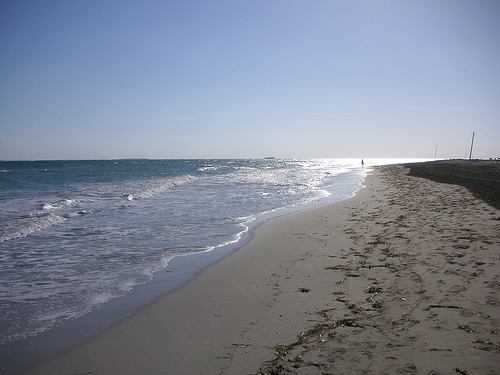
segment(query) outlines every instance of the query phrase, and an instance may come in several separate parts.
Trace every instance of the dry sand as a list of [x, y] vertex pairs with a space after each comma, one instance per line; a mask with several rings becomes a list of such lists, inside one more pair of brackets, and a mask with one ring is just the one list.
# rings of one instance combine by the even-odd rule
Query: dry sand
[[403, 166], [389, 166], [376, 169], [366, 180], [366, 187], [353, 198], [316, 209], [275, 219], [257, 228], [253, 239], [235, 253], [209, 268], [185, 287], [160, 299], [88, 343], [32, 370], [32, 374], [393, 374], [500, 374], [500, 267], [500, 211], [477, 199], [465, 188], [409, 176]]

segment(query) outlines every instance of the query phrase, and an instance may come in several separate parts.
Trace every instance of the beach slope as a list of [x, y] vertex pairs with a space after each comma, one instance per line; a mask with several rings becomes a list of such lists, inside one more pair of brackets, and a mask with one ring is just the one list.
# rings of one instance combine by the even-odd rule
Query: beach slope
[[408, 175], [408, 168], [401, 166], [378, 167], [368, 176], [363, 189], [350, 199], [315, 209], [271, 220], [257, 229], [252, 240], [235, 253], [207, 269], [185, 287], [163, 297], [93, 340], [31, 370], [30, 374], [358, 374], [470, 374], [498, 374], [500, 366], [500, 211], [476, 198], [463, 186], [439, 183]]

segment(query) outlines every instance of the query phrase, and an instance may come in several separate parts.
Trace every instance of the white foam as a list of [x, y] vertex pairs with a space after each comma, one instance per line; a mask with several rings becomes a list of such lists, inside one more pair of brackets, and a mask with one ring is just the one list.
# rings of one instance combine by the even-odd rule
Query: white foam
[[46, 228], [63, 223], [67, 218], [64, 216], [50, 213], [45, 215], [26, 218], [20, 218], [7, 221], [3, 223], [3, 227], [0, 231], [0, 242], [25, 237], [34, 232], [46, 229]]
[[113, 294], [104, 292], [106, 293], [102, 293], [98, 294], [92, 296], [90, 300], [90, 304], [93, 306], [99, 305], [107, 302], [111, 299], [115, 297]]
[[67, 208], [73, 206], [76, 202], [77, 204], [76, 200], [69, 199], [65, 199], [56, 202], [43, 204], [41, 209], [47, 210], [56, 209]]
[[125, 184], [124, 188], [132, 190], [133, 192], [124, 194], [127, 200], [132, 201], [134, 200], [150, 198], [156, 195], [164, 192], [170, 189], [188, 182], [194, 180], [194, 176], [183, 176], [167, 179], [144, 181], [137, 182]]

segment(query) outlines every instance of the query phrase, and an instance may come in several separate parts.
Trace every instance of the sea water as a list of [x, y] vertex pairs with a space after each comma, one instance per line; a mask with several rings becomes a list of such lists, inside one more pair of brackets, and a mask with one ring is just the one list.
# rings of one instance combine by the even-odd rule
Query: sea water
[[368, 160], [362, 165], [360, 159], [320, 159], [288, 160], [269, 158], [246, 160], [150, 160], [22, 161], [0, 162], [0, 350], [12, 346], [23, 347], [23, 340], [46, 333], [114, 303], [119, 300], [120, 306], [147, 303], [145, 299], [130, 298], [136, 289], [149, 284], [159, 294], [179, 286], [179, 277], [167, 277], [179, 258], [184, 267], [195, 271], [185, 273], [182, 283], [200, 269], [237, 248], [251, 233], [251, 229], [269, 218], [351, 197], [360, 186], [369, 166], [398, 162], [403, 160]]

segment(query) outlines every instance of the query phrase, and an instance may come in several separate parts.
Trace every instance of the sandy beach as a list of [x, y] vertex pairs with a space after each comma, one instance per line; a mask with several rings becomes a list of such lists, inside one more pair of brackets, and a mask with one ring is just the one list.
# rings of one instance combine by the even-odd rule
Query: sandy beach
[[164, 296], [89, 342], [26, 372], [32, 374], [385, 374], [500, 374], [500, 211], [476, 197], [466, 187], [408, 175], [408, 168], [401, 166], [377, 167], [366, 179], [365, 186], [352, 198], [312, 210], [274, 219], [257, 228], [251, 241], [233, 254], [207, 269], [182, 289]]

